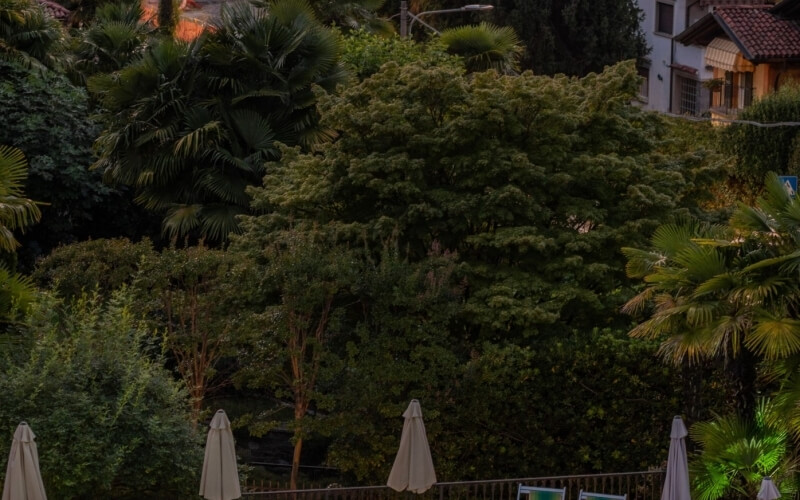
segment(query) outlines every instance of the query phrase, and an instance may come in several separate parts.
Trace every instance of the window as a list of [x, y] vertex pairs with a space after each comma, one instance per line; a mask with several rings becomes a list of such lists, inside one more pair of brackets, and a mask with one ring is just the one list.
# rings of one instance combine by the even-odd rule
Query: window
[[670, 3], [656, 2], [656, 22], [655, 31], [661, 34], [672, 35], [673, 31], [674, 5]]
[[705, 15], [706, 11], [700, 6], [700, 2], [698, 1], [688, 4], [686, 11], [686, 28], [692, 25]]
[[698, 98], [699, 90], [698, 81], [696, 80], [680, 76], [677, 76], [678, 89], [679, 95], [678, 94], [679, 113], [684, 114], [696, 115], [698, 111]]
[[733, 107], [733, 72], [726, 71], [724, 76], [723, 99], [722, 107], [729, 109]]
[[740, 87], [739, 91], [740, 95], [739, 98], [739, 107], [743, 108], [751, 105], [753, 100], [753, 72], [745, 72], [739, 74], [739, 79]]

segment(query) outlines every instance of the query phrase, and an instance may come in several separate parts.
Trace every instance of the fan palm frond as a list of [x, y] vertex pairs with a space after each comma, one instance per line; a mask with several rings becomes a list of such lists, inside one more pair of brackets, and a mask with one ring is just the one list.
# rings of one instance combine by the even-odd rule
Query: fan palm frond
[[456, 27], [443, 31], [440, 38], [448, 52], [462, 57], [469, 72], [485, 71], [491, 69], [503, 74], [515, 74], [519, 69], [519, 59], [522, 53], [522, 46], [514, 30], [509, 27], [499, 27], [485, 22], [478, 25]]
[[21, 150], [7, 146], [0, 145], [0, 230], [0, 250], [13, 251], [19, 244], [12, 234], [14, 229], [23, 229], [27, 226], [40, 220], [41, 214], [36, 202], [24, 197], [23, 191], [24, 181], [27, 176], [27, 162]]
[[702, 451], [690, 465], [694, 493], [693, 497], [714, 500], [737, 494], [754, 498], [764, 476], [771, 476], [783, 487], [785, 482], [787, 491], [792, 488], [792, 482], [787, 480], [796, 472], [798, 465], [797, 458], [792, 452], [787, 431], [781, 426], [774, 424], [775, 420], [769, 416], [775, 412], [774, 406], [767, 400], [759, 400], [754, 418], [749, 421], [737, 416], [716, 417], [713, 421], [694, 424], [690, 431], [691, 438], [701, 445]]
[[4, 266], [0, 264], [0, 323], [7, 323], [11, 321], [15, 318], [17, 312], [25, 312], [35, 299], [36, 295], [35, 291], [35, 287], [31, 278], [10, 271]]
[[753, 351], [762, 355], [767, 359], [772, 360], [785, 358], [800, 352], [800, 320], [772, 316], [765, 313], [757, 319], [756, 326], [747, 338], [747, 344]]

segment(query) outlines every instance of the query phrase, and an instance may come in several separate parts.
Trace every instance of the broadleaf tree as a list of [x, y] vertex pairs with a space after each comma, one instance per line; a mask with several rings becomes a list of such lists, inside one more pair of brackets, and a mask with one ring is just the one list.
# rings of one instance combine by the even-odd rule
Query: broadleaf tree
[[614, 310], [625, 301], [624, 259], [617, 249], [622, 242], [642, 241], [661, 222], [680, 211], [696, 210], [702, 184], [710, 182], [717, 166], [693, 151], [667, 159], [658, 151], [663, 122], [632, 104], [639, 81], [632, 63], [619, 65], [581, 79], [541, 77], [528, 73], [515, 77], [480, 72], [467, 78], [459, 68], [387, 64], [376, 74], [336, 96], [321, 96], [323, 125], [338, 132], [337, 140], [312, 153], [287, 148], [281, 161], [269, 166], [264, 186], [254, 191], [256, 209], [275, 214], [274, 221], [307, 218], [322, 224], [341, 223], [350, 237], [366, 236], [373, 250], [391, 236], [413, 262], [424, 257], [434, 241], [459, 255], [465, 270], [466, 308], [462, 316], [474, 334], [487, 339], [552, 336], [578, 328], [610, 325], [621, 318]]

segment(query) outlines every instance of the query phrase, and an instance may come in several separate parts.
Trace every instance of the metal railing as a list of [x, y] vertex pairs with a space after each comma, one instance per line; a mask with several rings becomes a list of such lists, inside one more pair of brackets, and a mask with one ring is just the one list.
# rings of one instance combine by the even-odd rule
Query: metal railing
[[578, 498], [579, 490], [620, 495], [627, 494], [629, 500], [659, 500], [664, 479], [664, 470], [607, 474], [557, 476], [476, 481], [436, 483], [431, 489], [420, 495], [413, 495], [406, 492], [398, 493], [386, 486], [375, 486], [340, 488], [327, 488], [296, 490], [258, 491], [243, 492], [243, 497], [267, 500], [510, 500], [516, 499], [518, 485], [521, 483], [526, 485], [556, 488], [566, 488], [566, 499]]

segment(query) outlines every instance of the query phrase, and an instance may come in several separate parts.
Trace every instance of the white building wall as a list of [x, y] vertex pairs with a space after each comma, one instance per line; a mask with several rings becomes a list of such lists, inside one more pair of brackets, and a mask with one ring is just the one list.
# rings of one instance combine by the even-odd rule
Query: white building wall
[[[677, 42], [673, 42], [672, 37], [686, 30], [687, 12], [687, 0], [662, 0], [673, 5], [673, 23], [672, 36], [656, 33], [656, 4], [658, 0], [637, 0], [639, 7], [643, 11], [644, 15], [642, 26], [648, 45], [651, 49], [649, 56], [650, 64], [648, 79], [648, 94], [645, 108], [665, 112], [670, 112], [671, 95], [675, 96], [675, 70], [672, 66], [676, 64], [687, 66], [698, 70], [696, 77], [700, 82], [712, 78], [712, 71], [705, 69], [704, 56], [704, 47], [694, 46], [685, 46]], [[677, 104], [673, 103], [673, 110]]]

